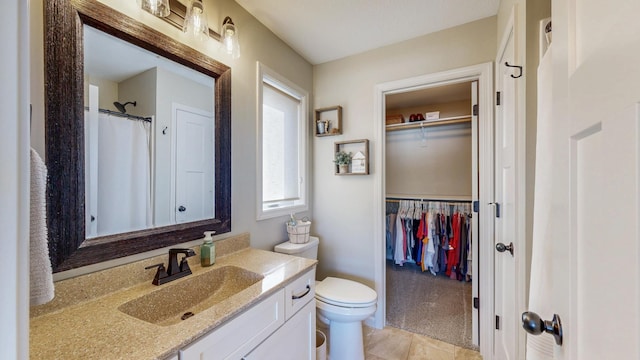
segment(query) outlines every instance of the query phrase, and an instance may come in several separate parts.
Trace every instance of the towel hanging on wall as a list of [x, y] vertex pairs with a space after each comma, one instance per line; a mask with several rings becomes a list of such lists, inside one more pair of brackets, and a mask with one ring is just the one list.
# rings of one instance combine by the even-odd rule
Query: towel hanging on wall
[[51, 263], [49, 256], [48, 243], [48, 237], [46, 223], [46, 194], [47, 172], [46, 166], [39, 155], [35, 150], [31, 149], [30, 172], [31, 170], [30, 193], [30, 297], [30, 305], [33, 306], [43, 304], [50, 301], [54, 298], [54, 288]]

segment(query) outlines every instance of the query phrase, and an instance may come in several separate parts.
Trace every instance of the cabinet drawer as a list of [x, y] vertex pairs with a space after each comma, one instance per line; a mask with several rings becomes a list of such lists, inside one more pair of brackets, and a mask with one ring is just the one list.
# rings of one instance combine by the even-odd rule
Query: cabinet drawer
[[315, 294], [315, 268], [313, 268], [285, 287], [285, 312], [287, 320], [307, 304], [309, 301], [314, 300]]
[[273, 295], [254, 306], [234, 319], [209, 333], [180, 351], [180, 360], [210, 360], [237, 359], [246, 354], [248, 350], [253, 349], [284, 323], [284, 289]]

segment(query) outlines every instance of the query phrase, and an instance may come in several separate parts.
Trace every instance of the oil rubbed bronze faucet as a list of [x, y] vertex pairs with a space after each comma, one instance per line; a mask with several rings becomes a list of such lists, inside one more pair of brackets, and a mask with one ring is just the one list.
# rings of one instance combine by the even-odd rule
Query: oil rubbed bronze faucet
[[[169, 249], [169, 255], [168, 270], [166, 270], [163, 263], [156, 264], [146, 267], [145, 269], [157, 268], [157, 271], [151, 284], [160, 285], [183, 277], [192, 274], [192, 272], [188, 264], [187, 258], [195, 255], [194, 251], [190, 249], [176, 248]], [[179, 264], [178, 262], [178, 254], [184, 254]]]

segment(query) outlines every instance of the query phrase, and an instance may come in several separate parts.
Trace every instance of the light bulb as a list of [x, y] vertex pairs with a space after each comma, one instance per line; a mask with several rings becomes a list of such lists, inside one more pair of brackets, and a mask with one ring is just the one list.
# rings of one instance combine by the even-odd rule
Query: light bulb
[[224, 41], [226, 51], [228, 54], [232, 54], [233, 50], [233, 38], [232, 40], [233, 33], [229, 31], [227, 31]]
[[238, 38], [238, 34], [237, 29], [231, 18], [227, 16], [223, 21], [223, 25], [221, 31], [222, 34], [221, 38], [221, 42], [227, 54], [231, 55], [234, 60], [240, 57], [240, 48]]
[[183, 32], [187, 33], [198, 39], [202, 41], [208, 38], [209, 32], [207, 20], [206, 15], [203, 4], [201, 0], [193, 0], [188, 7], [183, 26]]
[[161, 17], [167, 17], [170, 13], [170, 9], [169, 0], [142, 0], [140, 5], [142, 9], [156, 16]]

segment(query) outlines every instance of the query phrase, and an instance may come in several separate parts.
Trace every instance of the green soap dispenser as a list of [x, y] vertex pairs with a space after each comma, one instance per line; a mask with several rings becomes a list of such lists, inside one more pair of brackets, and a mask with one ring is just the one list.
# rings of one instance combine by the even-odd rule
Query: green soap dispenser
[[214, 264], [216, 255], [215, 249], [215, 245], [213, 242], [212, 235], [215, 234], [215, 231], [206, 231], [204, 233], [205, 237], [200, 249], [201, 261], [201, 266], [204, 267], [210, 266]]

